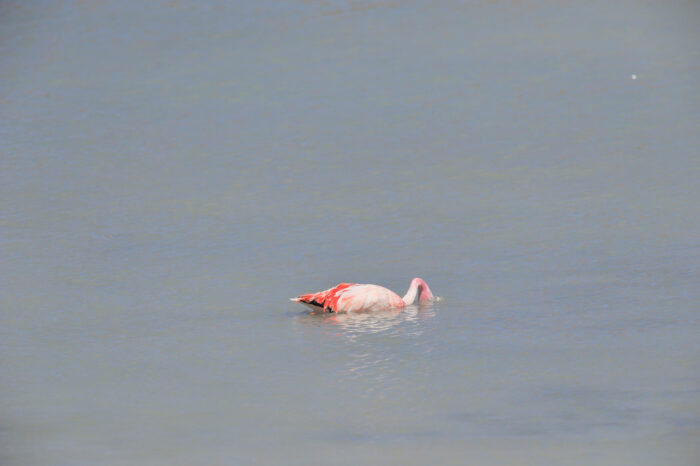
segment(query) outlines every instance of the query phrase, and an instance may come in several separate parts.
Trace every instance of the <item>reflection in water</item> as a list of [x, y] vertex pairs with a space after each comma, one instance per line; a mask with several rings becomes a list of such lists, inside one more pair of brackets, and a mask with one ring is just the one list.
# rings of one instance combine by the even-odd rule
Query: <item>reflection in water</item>
[[[398, 387], [402, 385], [403, 372], [401, 367], [405, 362], [407, 345], [413, 349], [408, 354], [424, 354], [430, 352], [430, 348], [425, 348], [435, 339], [425, 338], [424, 334], [436, 315], [435, 303], [418, 306], [409, 306], [401, 310], [390, 310], [374, 312], [338, 314], [306, 313], [297, 316], [300, 322], [315, 329], [326, 331], [334, 337], [341, 337], [337, 347], [347, 355], [344, 365], [345, 369], [341, 374], [346, 380], [355, 382], [355, 390], [366, 396], [381, 398], [388, 396]], [[401, 346], [405, 350], [397, 353], [395, 344]]]
[[388, 332], [405, 335], [421, 335], [423, 331], [421, 327], [422, 322], [435, 316], [434, 303], [420, 306], [408, 306], [402, 310], [390, 310], [370, 312], [362, 312], [339, 314], [329, 314], [317, 312], [306, 313], [299, 315], [299, 320], [305, 324], [329, 329], [351, 340], [363, 334], [378, 334]]

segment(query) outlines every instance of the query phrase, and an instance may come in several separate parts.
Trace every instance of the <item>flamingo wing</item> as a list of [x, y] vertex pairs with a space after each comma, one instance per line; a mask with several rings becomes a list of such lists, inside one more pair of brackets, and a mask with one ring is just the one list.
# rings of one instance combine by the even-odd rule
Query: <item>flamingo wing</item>
[[346, 283], [341, 283], [334, 287], [320, 292], [300, 295], [296, 298], [292, 298], [292, 301], [299, 302], [333, 312], [337, 312], [337, 302], [340, 297], [340, 293], [344, 290], [352, 286], [357, 286], [356, 284]]

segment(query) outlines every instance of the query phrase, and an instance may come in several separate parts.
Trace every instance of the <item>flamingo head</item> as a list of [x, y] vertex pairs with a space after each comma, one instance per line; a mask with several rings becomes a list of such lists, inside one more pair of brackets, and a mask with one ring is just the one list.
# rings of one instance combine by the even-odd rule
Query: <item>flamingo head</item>
[[427, 302], [432, 302], [435, 298], [426, 282], [422, 279], [417, 277], [412, 280], [409, 288], [406, 294], [402, 299], [405, 304], [411, 304]]

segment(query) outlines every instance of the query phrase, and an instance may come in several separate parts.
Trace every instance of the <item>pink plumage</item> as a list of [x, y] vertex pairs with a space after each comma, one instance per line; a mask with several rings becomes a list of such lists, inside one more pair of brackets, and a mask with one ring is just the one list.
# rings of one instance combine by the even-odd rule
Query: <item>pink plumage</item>
[[381, 286], [369, 284], [361, 284], [341, 283], [334, 287], [320, 292], [301, 295], [295, 298], [291, 298], [292, 301], [302, 303], [315, 310], [321, 309], [325, 311], [338, 313], [382, 310], [387, 309], [400, 309], [408, 305], [421, 302], [429, 302], [435, 299], [426, 282], [420, 278], [414, 278], [407, 293], [403, 298], [392, 291]]

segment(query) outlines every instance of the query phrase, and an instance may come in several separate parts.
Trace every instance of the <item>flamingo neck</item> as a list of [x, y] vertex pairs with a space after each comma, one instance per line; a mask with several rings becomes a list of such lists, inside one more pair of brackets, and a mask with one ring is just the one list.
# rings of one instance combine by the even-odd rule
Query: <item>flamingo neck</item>
[[419, 278], [414, 278], [411, 283], [409, 288], [407, 292], [402, 299], [405, 304], [408, 305], [415, 304], [416, 302], [420, 302], [432, 300], [434, 296], [433, 295], [430, 289], [425, 281]]

